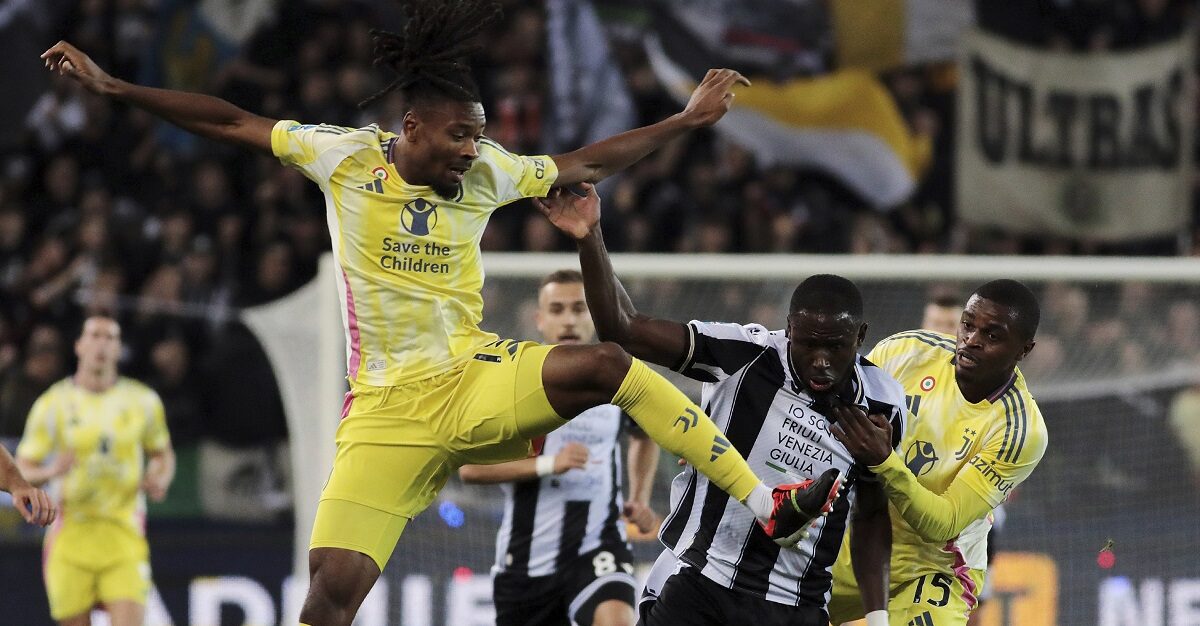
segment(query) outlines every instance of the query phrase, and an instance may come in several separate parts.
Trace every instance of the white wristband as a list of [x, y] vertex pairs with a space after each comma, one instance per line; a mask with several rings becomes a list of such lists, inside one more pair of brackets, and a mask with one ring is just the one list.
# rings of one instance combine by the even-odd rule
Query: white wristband
[[538, 477], [544, 477], [554, 474], [555, 457], [552, 455], [541, 455], [536, 458], [535, 470]]
[[869, 613], [865, 616], [866, 626], [889, 626], [888, 615], [888, 610], [877, 610]]

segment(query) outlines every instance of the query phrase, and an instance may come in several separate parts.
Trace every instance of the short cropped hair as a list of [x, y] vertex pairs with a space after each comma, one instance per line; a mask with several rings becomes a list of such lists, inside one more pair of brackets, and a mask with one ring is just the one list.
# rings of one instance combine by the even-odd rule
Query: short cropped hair
[[861, 320], [863, 316], [863, 301], [860, 291], [852, 281], [840, 276], [829, 274], [820, 274], [811, 276], [798, 285], [792, 295], [789, 313], [804, 311], [837, 314], [847, 313], [857, 320]]
[[560, 269], [545, 276], [540, 283], [539, 288], [544, 287], [549, 284], [558, 284], [581, 283], [585, 282], [581, 272], [573, 269]]
[[947, 287], [939, 287], [931, 290], [925, 304], [931, 304], [939, 307], [946, 308], [962, 307], [964, 302], [959, 293], [952, 289]]
[[973, 295], [986, 299], [1012, 310], [1015, 314], [1015, 329], [1027, 340], [1031, 340], [1035, 337], [1040, 321], [1040, 307], [1036, 297], [1030, 289], [1021, 282], [1010, 279], [998, 279], [983, 284], [974, 291]]

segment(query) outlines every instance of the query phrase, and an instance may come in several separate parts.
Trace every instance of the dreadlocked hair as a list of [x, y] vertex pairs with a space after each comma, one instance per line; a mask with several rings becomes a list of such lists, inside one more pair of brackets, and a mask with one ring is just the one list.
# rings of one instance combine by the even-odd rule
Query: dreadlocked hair
[[479, 91], [466, 60], [483, 47], [470, 42], [473, 37], [501, 16], [501, 6], [490, 0], [408, 0], [404, 5], [406, 21], [402, 34], [376, 29], [370, 31], [374, 39], [374, 66], [389, 66], [397, 76], [386, 87], [359, 103], [359, 108], [365, 108], [393, 91], [399, 90], [411, 104], [422, 97], [439, 95], [456, 101], [479, 102]]

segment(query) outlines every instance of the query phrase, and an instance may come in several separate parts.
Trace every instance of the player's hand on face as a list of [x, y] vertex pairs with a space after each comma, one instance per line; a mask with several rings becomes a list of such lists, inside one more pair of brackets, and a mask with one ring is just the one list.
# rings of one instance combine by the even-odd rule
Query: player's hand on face
[[646, 534], [656, 531], [660, 519], [656, 512], [646, 504], [634, 500], [630, 500], [625, 502], [622, 513], [624, 518], [635, 525], [641, 533]]
[[53, 522], [57, 515], [57, 508], [47, 494], [42, 490], [33, 486], [22, 480], [19, 485], [15, 485], [10, 489], [14, 505], [27, 523], [40, 526], [45, 526]]
[[555, 457], [554, 470], [555, 474], [561, 474], [572, 469], [582, 468], [586, 466], [588, 459], [588, 449], [585, 445], [575, 442], [570, 442], [565, 445]]
[[683, 112], [684, 116], [697, 126], [708, 126], [714, 124], [730, 110], [734, 97], [732, 89], [735, 84], [749, 86], [751, 82], [735, 70], [725, 69], [710, 69], [702, 81], [693, 92]]
[[105, 72], [87, 55], [70, 44], [64, 41], [60, 41], [40, 55], [45, 65], [50, 71], [73, 78], [93, 93], [103, 94], [106, 88], [112, 81], [112, 77]]
[[832, 409], [832, 416], [835, 420], [830, 430], [834, 437], [843, 444], [856, 460], [870, 466], [881, 464], [891, 454], [891, 425], [885, 416], [875, 414], [868, 416], [859, 406], [840, 406]]
[[561, 188], [554, 188], [546, 198], [534, 198], [534, 204], [538, 209], [553, 225], [566, 234], [577, 240], [585, 238], [600, 220], [600, 200], [593, 185], [586, 183], [581, 183], [575, 187], [579, 191], [585, 191], [587, 195], [583, 197], [576, 194], [574, 190], [565, 190]]

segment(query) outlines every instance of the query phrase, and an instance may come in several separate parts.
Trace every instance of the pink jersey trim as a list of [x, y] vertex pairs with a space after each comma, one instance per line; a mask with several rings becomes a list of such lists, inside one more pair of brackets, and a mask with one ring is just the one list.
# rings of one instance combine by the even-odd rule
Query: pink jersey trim
[[46, 581], [47, 571], [47, 566], [52, 549], [57, 540], [60, 533], [61, 533], [66, 515], [64, 503], [60, 502], [53, 503], [58, 507], [58, 515], [47, 530], [44, 537], [42, 555], [42, 562], [43, 580]]
[[343, 280], [345, 287], [347, 314], [347, 321], [351, 352], [348, 364], [348, 374], [351, 379], [357, 380], [361, 359], [361, 342], [354, 301], [348, 277], [343, 269]]
[[970, 569], [967, 565], [963, 554], [959, 546], [955, 544], [954, 540], [949, 540], [944, 549], [954, 555], [953, 571], [963, 588], [962, 598], [966, 604], [969, 610], [973, 610], [978, 604], [975, 581], [970, 576]]

